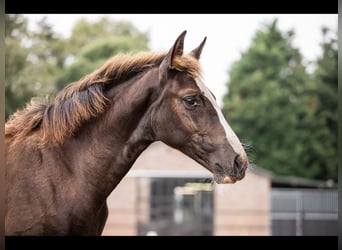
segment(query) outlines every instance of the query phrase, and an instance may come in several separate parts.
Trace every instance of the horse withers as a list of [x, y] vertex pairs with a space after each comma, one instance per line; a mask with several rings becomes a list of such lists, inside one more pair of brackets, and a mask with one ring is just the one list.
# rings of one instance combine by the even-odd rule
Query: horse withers
[[219, 184], [230, 184], [242, 179], [248, 166], [248, 158], [239, 140], [226, 121], [214, 97], [202, 79], [199, 60], [206, 38], [191, 53], [183, 54], [184, 30], [167, 53], [142, 52], [134, 55], [119, 54], [110, 59], [99, 69], [68, 85], [52, 100], [32, 99], [25, 108], [13, 114], [5, 125], [6, 159], [6, 190], [5, 235], [101, 235], [108, 215], [107, 198], [124, 177], [140, 154], [154, 141], [160, 141], [182, 152], [202, 165], [213, 174], [213, 180]]

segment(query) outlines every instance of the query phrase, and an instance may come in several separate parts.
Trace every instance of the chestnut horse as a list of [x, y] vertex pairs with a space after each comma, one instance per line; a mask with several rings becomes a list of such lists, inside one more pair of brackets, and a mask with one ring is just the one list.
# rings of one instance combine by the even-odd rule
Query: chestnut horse
[[101, 235], [108, 215], [107, 198], [124, 177], [140, 154], [154, 141], [160, 141], [182, 152], [202, 165], [213, 174], [213, 180], [218, 184], [235, 182], [242, 179], [248, 166], [248, 158], [239, 140], [226, 121], [214, 97], [202, 80], [199, 60], [206, 38], [191, 53], [183, 54], [184, 30], [167, 53], [140, 52], [134, 55], [117, 55], [110, 59], [100, 68], [79, 80], [68, 85], [51, 100], [32, 99], [25, 108], [14, 113], [5, 125], [6, 159], [6, 194], [5, 235]]

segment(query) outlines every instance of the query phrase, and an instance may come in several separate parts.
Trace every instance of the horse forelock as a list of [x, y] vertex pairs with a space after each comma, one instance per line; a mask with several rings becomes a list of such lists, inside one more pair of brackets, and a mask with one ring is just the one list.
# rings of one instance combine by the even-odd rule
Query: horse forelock
[[191, 55], [189, 54], [187, 54], [180, 57], [175, 57], [172, 65], [174, 69], [181, 71], [186, 71], [189, 76], [194, 79], [199, 78], [201, 75], [201, 67], [199, 61]]
[[[135, 55], [119, 54], [108, 60], [103, 66], [91, 73], [81, 78], [79, 81], [71, 83], [61, 90], [51, 102], [35, 98], [30, 101], [23, 110], [19, 110], [11, 116], [5, 127], [5, 134], [7, 139], [23, 139], [35, 129], [40, 128], [42, 140], [42, 144], [49, 143], [61, 143], [68, 137], [72, 136], [75, 132], [85, 121], [98, 116], [104, 112], [110, 103], [110, 99], [106, 97], [105, 90], [108, 86], [113, 87], [148, 69], [159, 65], [165, 57], [166, 53], [159, 54], [147, 52], [142, 52]], [[186, 71], [191, 77], [196, 78], [200, 75], [201, 70], [197, 59], [188, 54], [180, 57], [175, 57], [173, 61], [173, 68], [180, 71]]]

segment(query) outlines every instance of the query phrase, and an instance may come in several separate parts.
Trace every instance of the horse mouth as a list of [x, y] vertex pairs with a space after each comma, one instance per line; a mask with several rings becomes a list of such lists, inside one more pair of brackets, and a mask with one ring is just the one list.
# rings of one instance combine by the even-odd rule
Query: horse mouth
[[229, 168], [230, 170], [228, 171], [223, 168], [219, 163], [217, 163], [214, 165], [213, 172], [213, 177], [215, 182], [219, 184], [233, 184], [240, 180], [244, 178], [245, 174], [245, 172], [243, 168]]

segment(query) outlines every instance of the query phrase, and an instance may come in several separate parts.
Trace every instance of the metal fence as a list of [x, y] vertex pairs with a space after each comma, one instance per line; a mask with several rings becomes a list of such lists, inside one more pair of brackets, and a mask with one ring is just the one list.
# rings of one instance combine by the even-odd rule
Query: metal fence
[[212, 235], [213, 217], [212, 218], [213, 208], [213, 194], [211, 190], [200, 190], [192, 188], [187, 188], [186, 184], [200, 181], [195, 178], [155, 178], [151, 180], [149, 219], [147, 222], [138, 224], [138, 235], [145, 235], [153, 234], [162, 235]]
[[336, 236], [338, 231], [338, 190], [322, 189], [295, 189], [273, 188], [271, 193], [272, 215], [271, 213], [272, 231], [272, 235], [289, 235], [304, 236], [323, 235]]
[[[138, 235], [147, 235], [150, 233], [155, 233], [159, 235], [212, 235], [214, 225], [213, 214], [214, 210], [213, 203], [213, 197], [214, 193], [210, 190], [196, 190], [193, 192], [186, 188], [186, 183], [200, 181], [195, 178], [151, 178], [150, 187], [150, 194], [148, 199], [139, 198], [140, 202], [145, 201], [148, 207], [147, 220], [138, 223]], [[312, 236], [316, 235], [325, 236], [336, 236], [338, 232], [338, 191], [335, 189], [311, 189], [289, 188], [272, 188], [270, 199], [270, 209], [266, 211], [248, 210], [229, 210], [221, 212], [239, 215], [243, 214], [255, 218], [260, 219], [264, 213], [270, 213], [269, 219], [270, 234], [276, 236], [280, 235], [293, 236]], [[235, 228], [239, 225], [230, 225]], [[141, 213], [140, 208], [136, 213]]]

